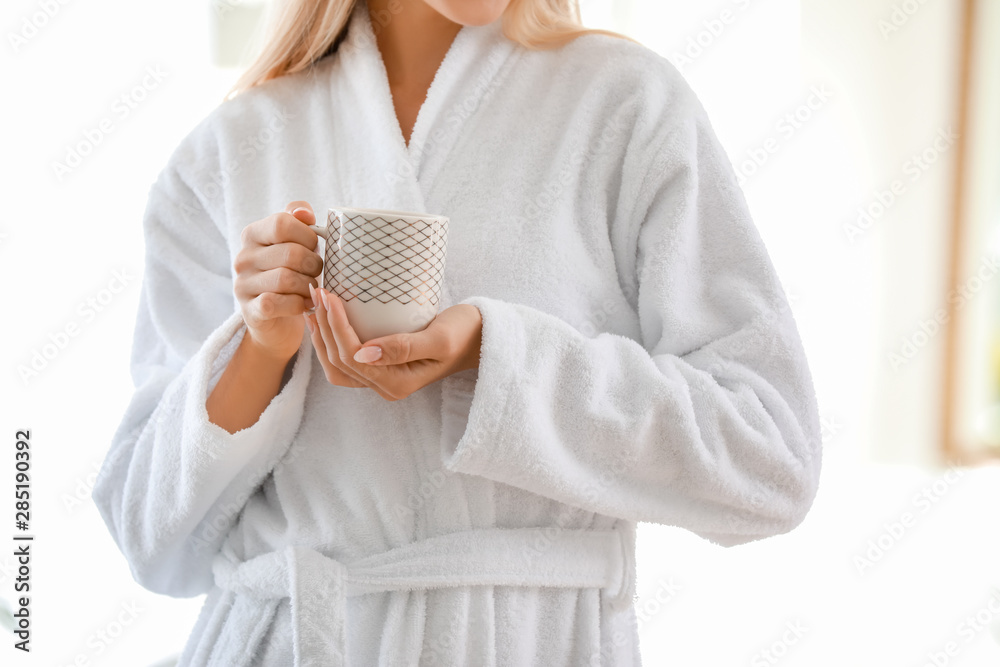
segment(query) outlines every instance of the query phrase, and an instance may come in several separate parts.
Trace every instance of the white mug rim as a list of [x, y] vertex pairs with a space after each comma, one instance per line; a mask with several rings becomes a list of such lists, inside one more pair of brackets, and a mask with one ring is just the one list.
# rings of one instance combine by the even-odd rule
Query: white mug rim
[[448, 221], [448, 217], [443, 215], [386, 209], [358, 208], [350, 207], [328, 207], [328, 219], [330, 213], [337, 212], [348, 214], [359, 214], [363, 216], [384, 216], [389, 215], [409, 221], [420, 220], [431, 220]]

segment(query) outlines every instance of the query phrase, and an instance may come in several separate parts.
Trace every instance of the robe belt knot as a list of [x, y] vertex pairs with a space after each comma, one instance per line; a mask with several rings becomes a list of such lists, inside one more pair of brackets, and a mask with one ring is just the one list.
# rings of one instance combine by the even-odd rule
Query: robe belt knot
[[374, 592], [483, 585], [606, 589], [609, 606], [616, 611], [632, 603], [634, 588], [634, 524], [621, 521], [611, 530], [543, 528], [489, 528], [460, 531], [427, 538], [344, 564], [324, 554], [322, 549], [293, 545], [240, 562], [227, 543], [213, 561], [215, 585], [234, 594], [234, 607], [223, 627], [218, 644], [239, 648], [244, 657], [251, 657], [271, 620], [279, 600], [290, 599], [295, 667], [347, 667], [345, 615], [347, 597]]

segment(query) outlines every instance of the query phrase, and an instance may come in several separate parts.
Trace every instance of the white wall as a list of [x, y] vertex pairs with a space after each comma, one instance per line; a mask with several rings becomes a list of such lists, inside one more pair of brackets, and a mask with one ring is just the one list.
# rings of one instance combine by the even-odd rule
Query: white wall
[[[852, 109], [858, 159], [855, 164], [864, 181], [859, 189], [845, 193], [848, 206], [837, 207], [835, 223], [851, 223], [854, 209], [876, 203], [876, 191], [885, 191], [895, 180], [905, 186], [885, 214], [843, 249], [860, 251], [870, 244], [878, 267], [877, 282], [873, 284], [878, 317], [869, 333], [868, 354], [872, 355], [871, 454], [877, 460], [934, 462], [939, 440], [944, 331], [934, 335], [908, 360], [902, 342], [921, 332], [920, 323], [946, 304], [946, 271], [955, 144], [933, 143], [942, 128], [957, 130], [958, 3], [925, 3], [896, 31], [881, 30], [879, 21], [892, 19], [894, 1], [855, 0], [835, 3], [805, 2], [808, 70], [837, 81]], [[928, 151], [939, 158], [924, 170], [912, 158]], [[906, 361], [894, 367], [890, 360], [894, 352]], [[837, 328], [862, 325], [850, 321], [836, 324]]]

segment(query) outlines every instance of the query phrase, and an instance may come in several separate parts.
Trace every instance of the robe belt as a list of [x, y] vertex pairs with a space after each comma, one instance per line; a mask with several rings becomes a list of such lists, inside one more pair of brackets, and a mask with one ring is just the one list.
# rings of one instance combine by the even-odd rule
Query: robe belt
[[344, 564], [313, 548], [293, 545], [239, 562], [227, 542], [212, 563], [216, 586], [235, 593], [233, 607], [229, 612], [212, 654], [227, 656], [226, 665], [248, 664], [271, 622], [279, 600], [290, 598], [295, 667], [347, 667], [345, 615], [347, 597], [374, 592], [412, 590], [475, 585], [586, 588], [605, 588], [612, 610], [631, 605], [634, 588], [634, 523], [620, 522], [613, 529], [601, 530], [546, 528], [491, 528], [452, 532], [401, 546]]

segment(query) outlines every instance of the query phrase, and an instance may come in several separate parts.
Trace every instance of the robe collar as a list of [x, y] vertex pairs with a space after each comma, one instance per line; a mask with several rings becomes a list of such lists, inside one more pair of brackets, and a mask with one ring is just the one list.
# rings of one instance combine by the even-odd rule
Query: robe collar
[[444, 211], [427, 211], [424, 194], [436, 177], [467, 121], [495, 92], [497, 75], [519, 46], [502, 33], [502, 17], [487, 25], [461, 27], [437, 71], [416, 119], [408, 147], [396, 116], [386, 69], [377, 43], [366, 1], [357, 0], [348, 23], [348, 31], [337, 50], [336, 76], [341, 77], [341, 85], [334, 87], [333, 109], [347, 122], [350, 134], [344, 139], [352, 144], [346, 152], [355, 164], [340, 174], [352, 181], [346, 190], [354, 201], [344, 202], [348, 206], [391, 209], [448, 214]]

